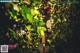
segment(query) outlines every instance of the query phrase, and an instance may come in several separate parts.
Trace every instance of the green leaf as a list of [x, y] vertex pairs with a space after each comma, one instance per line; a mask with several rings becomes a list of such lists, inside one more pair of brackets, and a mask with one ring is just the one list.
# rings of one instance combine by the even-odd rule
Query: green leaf
[[23, 8], [22, 7], [21, 13], [24, 18], [26, 18], [26, 14]]
[[46, 27], [42, 27], [40, 28], [44, 31], [46, 31]]
[[59, 23], [60, 21], [61, 23], [61, 19], [57, 19]]
[[37, 33], [40, 35], [44, 35], [44, 31], [46, 31], [46, 28], [44, 27], [37, 27]]
[[40, 30], [40, 34], [43, 35], [45, 34], [43, 30]]
[[22, 6], [22, 10], [24, 10], [24, 12], [29, 13], [30, 13], [30, 9], [28, 8], [26, 7], [28, 6]]
[[34, 19], [34, 22], [37, 23], [40, 21], [38, 19]]
[[[26, 14], [31, 14], [31, 12], [29, 8], [27, 8], [27, 6], [22, 6], [21, 13], [24, 18], [24, 19], [27, 19], [27, 18], [29, 15]], [[32, 16], [30, 15], [30, 16]]]
[[37, 31], [37, 27], [35, 23], [33, 23], [33, 27], [34, 31], [38, 32]]
[[51, 43], [51, 40], [47, 39], [47, 42]]
[[12, 35], [13, 36], [17, 35], [16, 34], [13, 30]]
[[44, 26], [45, 24], [45, 22], [44, 21], [40, 21], [39, 24], [40, 26]]
[[30, 32], [31, 28], [31, 25], [27, 26], [26, 25], [27, 30], [29, 30]]
[[31, 9], [31, 15], [35, 16], [33, 15], [35, 15], [34, 9]]
[[27, 18], [31, 23], [33, 20], [32, 15], [31, 14], [27, 14]]
[[19, 9], [17, 4], [13, 4], [13, 9], [19, 12]]
[[39, 20], [37, 16], [34, 17], [34, 22], [38, 25], [39, 24]]
[[40, 29], [41, 31], [40, 27], [37, 27], [37, 32], [40, 36]]

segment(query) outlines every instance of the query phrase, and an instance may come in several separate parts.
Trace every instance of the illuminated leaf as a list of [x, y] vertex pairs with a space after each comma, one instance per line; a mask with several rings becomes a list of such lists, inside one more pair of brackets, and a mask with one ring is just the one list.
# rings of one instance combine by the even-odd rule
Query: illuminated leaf
[[35, 14], [39, 14], [38, 10], [34, 10]]
[[35, 14], [34, 9], [31, 9], [31, 15], [34, 16]]
[[51, 43], [51, 40], [47, 39], [47, 42]]
[[43, 30], [40, 30], [41, 35], [44, 35], [45, 34]]
[[40, 36], [40, 30], [38, 26], [37, 28], [37, 32]]
[[34, 18], [34, 22], [38, 25], [39, 21], [38, 17], [36, 15]]
[[58, 22], [61, 22], [61, 19], [58, 19]]
[[44, 21], [40, 21], [39, 24], [40, 26], [44, 26], [45, 24], [45, 22]]
[[33, 22], [33, 19], [31, 14], [27, 14], [27, 19], [31, 22]]
[[27, 30], [31, 31], [29, 30], [31, 30], [31, 26], [29, 25], [30, 26], [26, 26]]
[[29, 21], [31, 21], [29, 18], [31, 17], [30, 13], [31, 15], [31, 12], [29, 8], [26, 7], [28, 6], [22, 6], [21, 13], [25, 20], [26, 19], [27, 19], [28, 17]]
[[44, 31], [46, 31], [46, 27], [42, 27], [40, 28]]
[[19, 9], [17, 4], [14, 4], [13, 7], [13, 9], [19, 12]]

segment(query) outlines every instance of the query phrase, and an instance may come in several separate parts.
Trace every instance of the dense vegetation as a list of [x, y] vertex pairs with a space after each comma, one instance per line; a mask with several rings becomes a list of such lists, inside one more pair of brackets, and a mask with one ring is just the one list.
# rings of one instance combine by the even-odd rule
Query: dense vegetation
[[[79, 33], [80, 21], [79, 17], [80, 11], [79, 9], [80, 7], [79, 3], [70, 3], [73, 1], [66, 1], [66, 4], [64, 1], [48, 0], [28, 0], [24, 1], [22, 0], [18, 3], [0, 3], [1, 7], [0, 5], [0, 45], [5, 44], [9, 45], [10, 44], [15, 44], [17, 45], [16, 49], [12, 49], [14, 50], [14, 52], [18, 53], [38, 53], [40, 52], [49, 53], [47, 52], [52, 53], [50, 52], [55, 53], [78, 53], [78, 49], [76, 45], [79, 44], [77, 41], [79, 41], [79, 35], [78, 37]], [[11, 53], [11, 51], [13, 52], [12, 50], [9, 52]], [[77, 38], [77, 40], [75, 39]], [[65, 3], [62, 3], [63, 2]], [[76, 40], [76, 43], [75, 41]]]

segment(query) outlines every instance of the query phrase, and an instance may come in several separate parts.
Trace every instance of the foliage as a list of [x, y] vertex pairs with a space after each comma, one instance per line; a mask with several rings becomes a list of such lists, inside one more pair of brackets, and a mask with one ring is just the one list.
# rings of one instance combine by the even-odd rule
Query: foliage
[[42, 36], [46, 34], [46, 43], [45, 43], [48, 47], [49, 45], [50, 50], [53, 51], [54, 51], [55, 47], [55, 46], [59, 44], [59, 41], [57, 42], [56, 43], [57, 39], [61, 40], [65, 42], [67, 41], [67, 37], [68, 39], [73, 32], [73, 28], [75, 27], [68, 27], [72, 24], [69, 23], [71, 22], [70, 17], [71, 11], [70, 13], [71, 9], [70, 9], [72, 5], [73, 4], [64, 4], [66, 3], [62, 4], [60, 3], [56, 4], [58, 3], [52, 3], [57, 1], [48, 0], [44, 1], [46, 0], [28, 0], [24, 1], [22, 0], [18, 3], [10, 3], [6, 4], [8, 5], [4, 4], [7, 9], [7, 11], [5, 12], [9, 19], [10, 20], [15, 22], [15, 23], [11, 25], [13, 26], [8, 26], [8, 32], [6, 32], [7, 36], [10, 36], [10, 38], [17, 41], [16, 43], [18, 44], [19, 51], [23, 53], [36, 52], [38, 53], [39, 51], [39, 46]]

